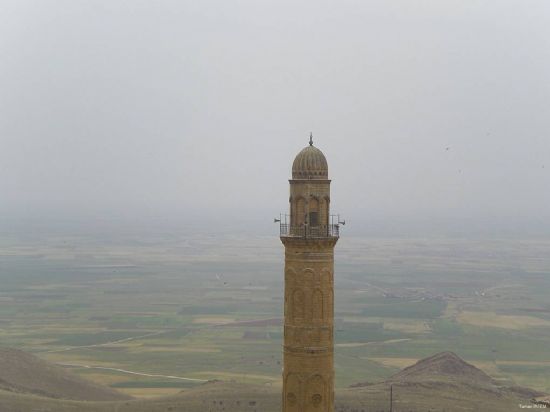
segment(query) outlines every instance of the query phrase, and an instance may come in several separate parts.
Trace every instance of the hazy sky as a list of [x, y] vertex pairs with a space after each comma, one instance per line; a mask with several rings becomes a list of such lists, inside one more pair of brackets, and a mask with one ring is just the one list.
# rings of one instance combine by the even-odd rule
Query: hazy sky
[[319, 1], [43, 0], [0, 0], [0, 219], [118, 218], [217, 219], [240, 219], [267, 222], [288, 208], [288, 181], [292, 161], [313, 131], [315, 143], [327, 156], [332, 184], [332, 208], [358, 227], [374, 221], [404, 222], [441, 221], [531, 223], [548, 226], [550, 215], [550, 0]]

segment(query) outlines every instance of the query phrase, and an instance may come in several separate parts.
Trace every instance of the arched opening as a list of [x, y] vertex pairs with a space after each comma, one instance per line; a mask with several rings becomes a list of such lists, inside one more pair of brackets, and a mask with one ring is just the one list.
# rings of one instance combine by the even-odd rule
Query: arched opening
[[327, 195], [325, 197], [321, 199], [320, 206], [319, 217], [320, 221], [320, 225], [325, 227], [329, 225], [329, 217], [330, 199]]
[[304, 224], [305, 222], [305, 202], [304, 198], [300, 197], [295, 200], [295, 206], [293, 209], [292, 215], [291, 216], [292, 220], [291, 224], [294, 226], [300, 226]]
[[320, 225], [319, 208], [319, 202], [316, 198], [312, 198], [309, 200], [308, 209], [308, 222], [310, 227], [317, 227]]

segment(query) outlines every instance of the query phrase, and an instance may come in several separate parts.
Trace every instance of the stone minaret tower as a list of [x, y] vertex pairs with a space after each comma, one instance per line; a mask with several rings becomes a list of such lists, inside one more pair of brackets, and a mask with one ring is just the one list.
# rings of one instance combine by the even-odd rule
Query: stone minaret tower
[[334, 294], [334, 248], [339, 236], [338, 220], [334, 225], [329, 212], [330, 200], [330, 183], [326, 158], [321, 151], [314, 146], [311, 135], [309, 146], [303, 149], [296, 157], [293, 163], [290, 184], [290, 215], [281, 218], [281, 227], [280, 238], [285, 247], [284, 349], [283, 388], [282, 412], [334, 412], [333, 320]]

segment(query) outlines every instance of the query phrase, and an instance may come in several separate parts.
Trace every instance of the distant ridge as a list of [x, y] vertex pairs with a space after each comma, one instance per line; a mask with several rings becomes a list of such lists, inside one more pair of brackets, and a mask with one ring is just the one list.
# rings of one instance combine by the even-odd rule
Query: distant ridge
[[498, 412], [518, 409], [520, 405], [532, 405], [535, 398], [545, 395], [540, 392], [527, 388], [516, 386], [504, 386], [476, 367], [466, 362], [453, 352], [446, 351], [425, 358], [393, 375], [383, 382], [373, 383], [358, 383], [341, 392], [348, 399], [347, 406], [356, 407], [363, 405], [362, 400], [368, 398], [373, 405], [377, 398], [381, 408], [387, 400], [390, 386], [393, 387], [395, 404], [399, 406], [397, 410], [404, 408], [408, 411], [423, 412], [431, 410], [460, 411], [469, 410], [473, 411]]
[[420, 360], [416, 363], [391, 376], [387, 381], [392, 382], [415, 381], [428, 381], [432, 380], [439, 381], [448, 379], [466, 382], [473, 384], [494, 384], [494, 380], [484, 372], [472, 365], [466, 362], [454, 353], [449, 351], [445, 351]]
[[[279, 412], [281, 407], [280, 387], [223, 381], [210, 381], [174, 395], [156, 398], [127, 400], [125, 396], [104, 387], [90, 383], [61, 368], [18, 350], [10, 349], [0, 349], [0, 412], [15, 412], [40, 411], [47, 412], [188, 412]], [[419, 361], [392, 376], [386, 381], [368, 384], [357, 384], [352, 387], [336, 391], [335, 412], [366, 411], [388, 411], [389, 388], [393, 387], [394, 410], [412, 412], [442, 411], [449, 412], [479, 411], [488, 412], [516, 411], [521, 405], [547, 405], [545, 395], [527, 388], [502, 386], [488, 375], [451, 352], [442, 352]], [[88, 400], [111, 400], [114, 402], [92, 402]]]
[[16, 393], [39, 395], [44, 397], [66, 399], [70, 400], [103, 401], [127, 400], [131, 397], [83, 379], [69, 371], [45, 361], [31, 354], [16, 349], [6, 348], [0, 348], [0, 390]]

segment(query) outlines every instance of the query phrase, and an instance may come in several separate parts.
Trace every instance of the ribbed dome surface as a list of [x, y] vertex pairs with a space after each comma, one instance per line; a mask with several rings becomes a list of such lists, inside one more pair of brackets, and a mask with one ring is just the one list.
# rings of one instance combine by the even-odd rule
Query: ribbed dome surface
[[311, 144], [310, 145], [301, 150], [294, 160], [292, 167], [292, 179], [328, 179], [328, 166], [327, 161], [323, 153]]

